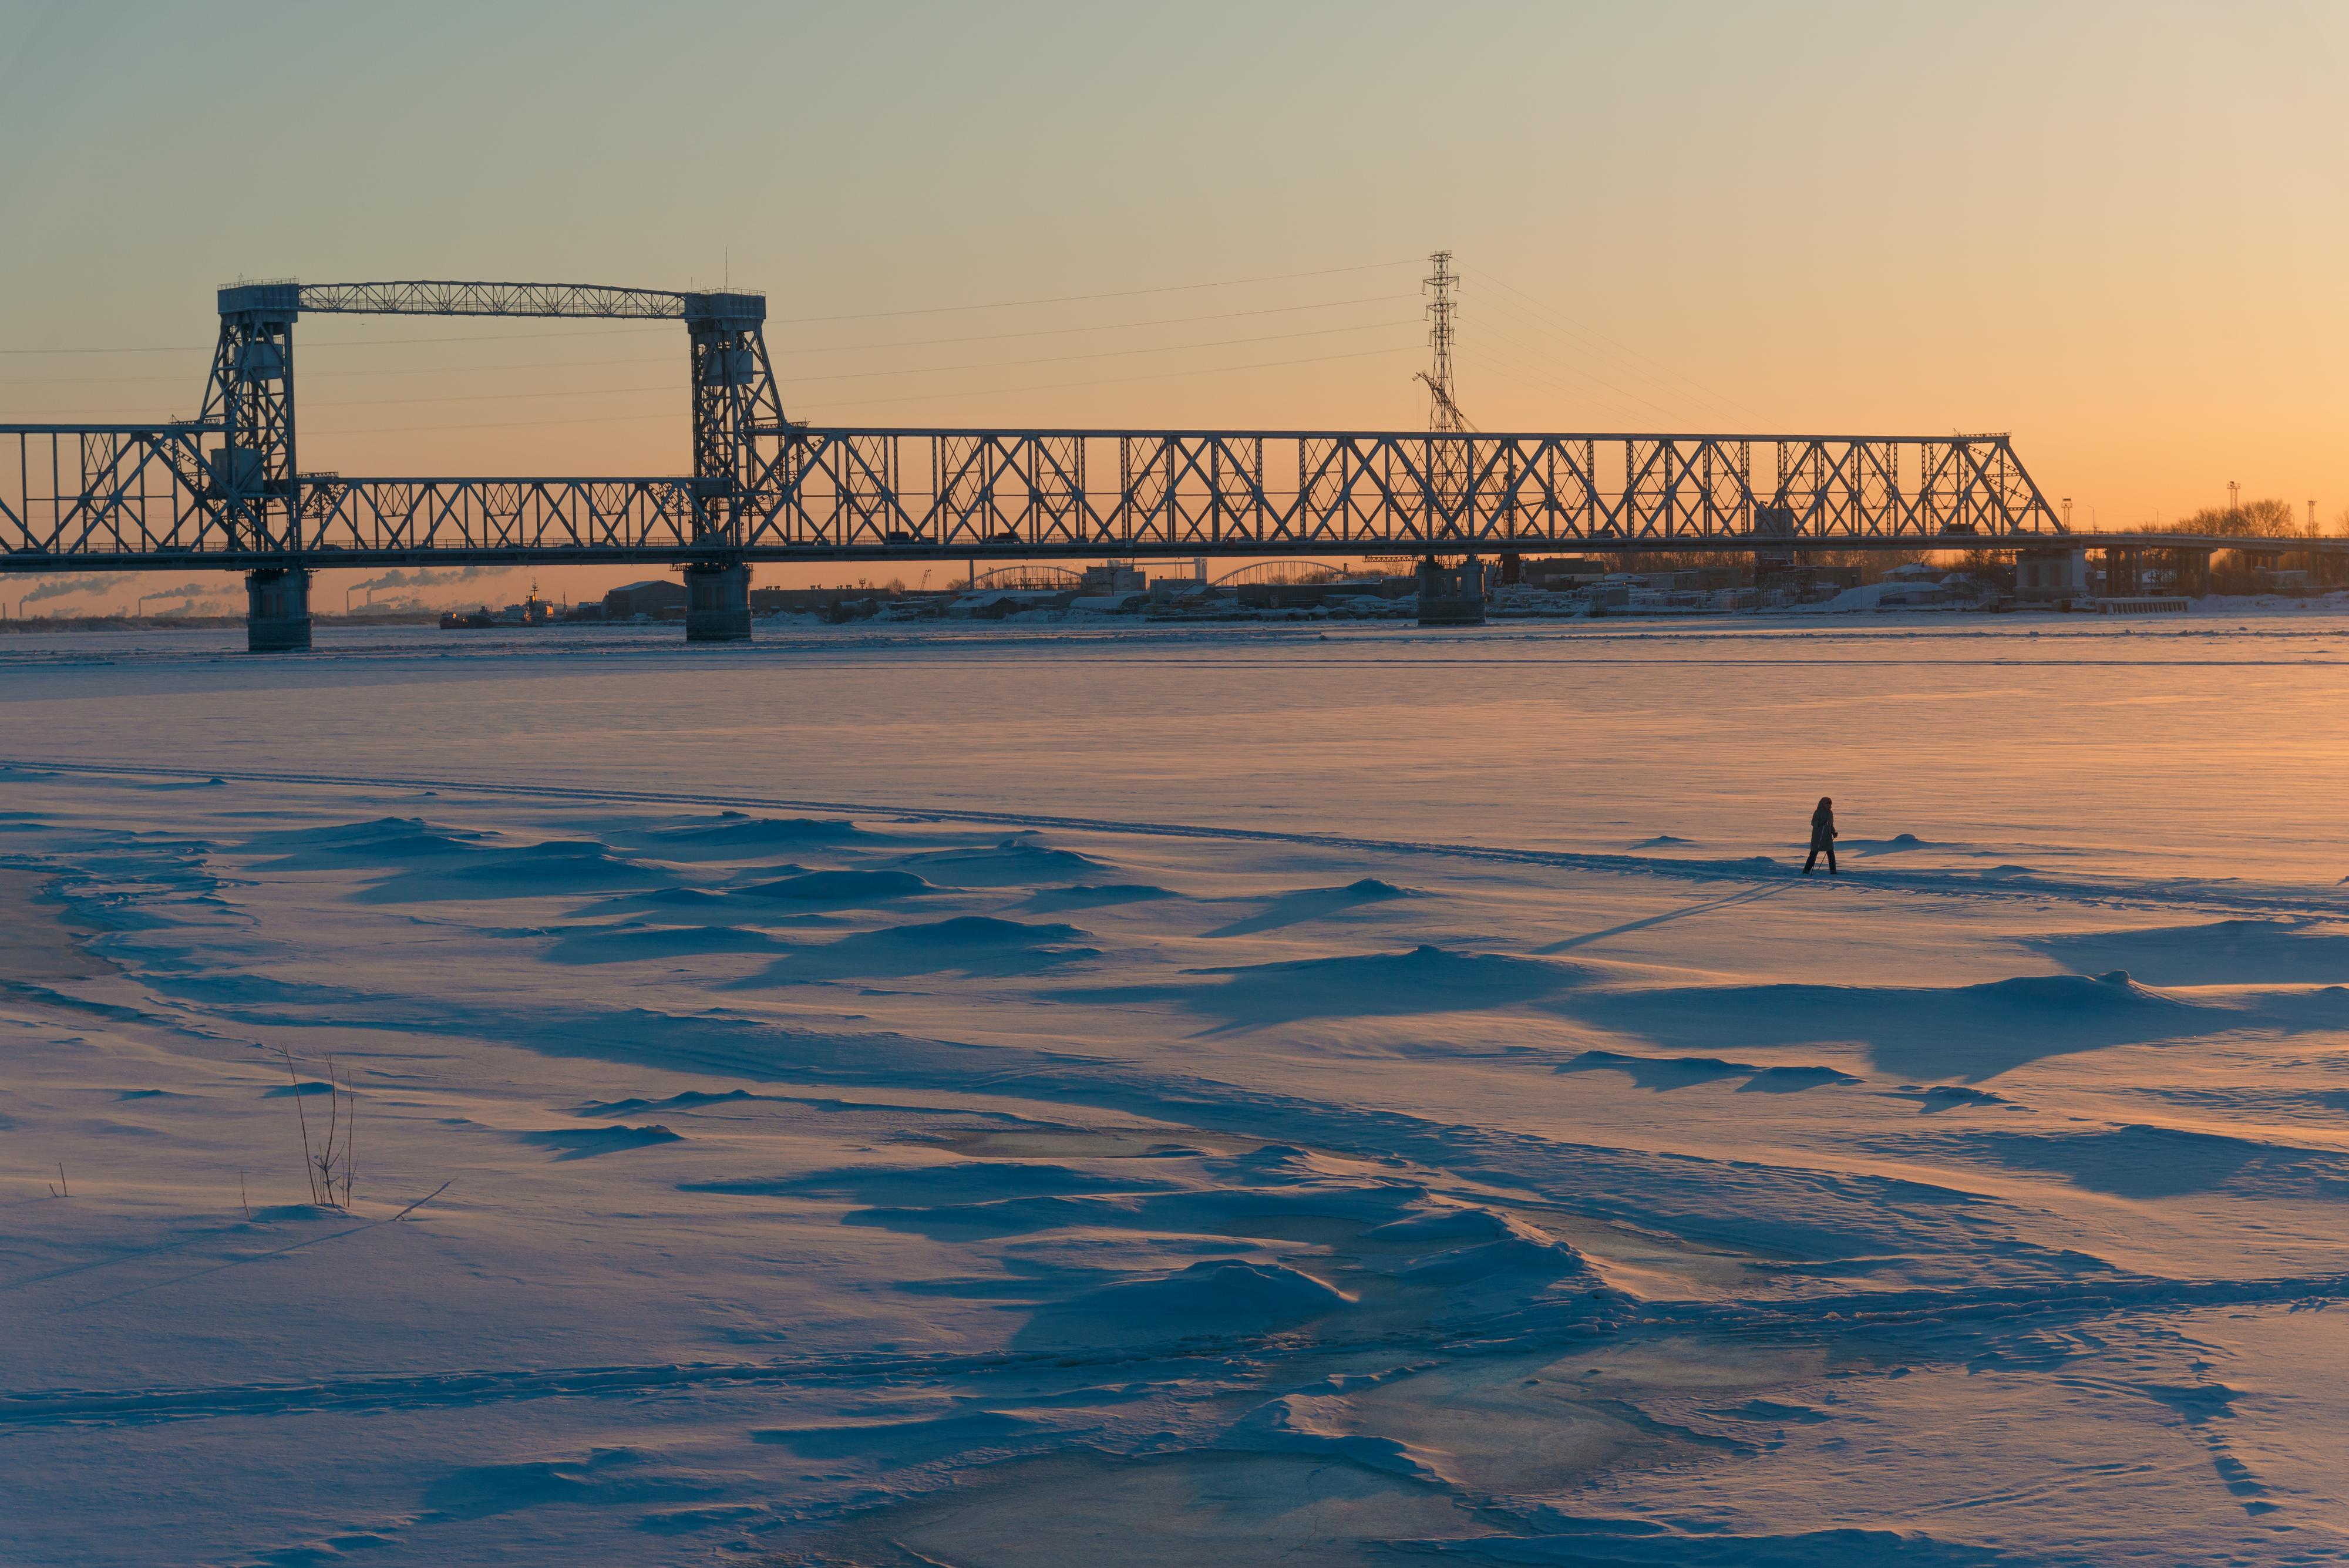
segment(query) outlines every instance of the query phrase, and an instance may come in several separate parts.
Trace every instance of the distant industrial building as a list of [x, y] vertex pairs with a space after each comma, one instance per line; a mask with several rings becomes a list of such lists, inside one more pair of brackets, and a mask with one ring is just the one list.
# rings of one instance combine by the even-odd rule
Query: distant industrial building
[[689, 597], [684, 583], [666, 578], [639, 581], [611, 589], [604, 597], [605, 619], [615, 621], [631, 620], [639, 615], [654, 620], [682, 618]]
[[1243, 608], [1276, 609], [1311, 608], [1335, 599], [1367, 597], [1387, 599], [1407, 597], [1418, 591], [1417, 578], [1410, 576], [1328, 579], [1309, 582], [1272, 582], [1238, 585], [1236, 602]]
[[856, 601], [892, 602], [901, 597], [899, 589], [842, 586], [799, 588], [757, 587], [750, 590], [750, 604], [754, 615], [826, 613], [843, 603]]
[[1084, 568], [1078, 590], [1081, 597], [1096, 597], [1141, 594], [1148, 591], [1149, 582], [1147, 575], [1129, 563], [1112, 561]]
[[1582, 557], [1540, 557], [1522, 561], [1517, 580], [1541, 591], [1568, 592], [1599, 581], [1616, 569], [1604, 560]]

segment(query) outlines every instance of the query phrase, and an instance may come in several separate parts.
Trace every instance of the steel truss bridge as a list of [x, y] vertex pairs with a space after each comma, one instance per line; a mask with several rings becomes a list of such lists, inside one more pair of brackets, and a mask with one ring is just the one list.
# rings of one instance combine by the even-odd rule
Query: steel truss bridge
[[[680, 293], [581, 285], [421, 281], [323, 285], [243, 283], [219, 291], [220, 332], [201, 412], [187, 421], [0, 425], [0, 571], [220, 568], [295, 584], [305, 641], [308, 571], [398, 565], [669, 563], [729, 583], [708, 607], [747, 619], [747, 564], [949, 558], [978, 563], [1110, 556], [1262, 556], [1588, 552], [2230, 545], [2174, 536], [2070, 535], [2003, 435], [1847, 436], [811, 427], [785, 418], [764, 337], [764, 296], [742, 291]], [[681, 320], [690, 359], [690, 473], [658, 477], [354, 477], [300, 466], [295, 324], [305, 314]]]
[[[2004, 436], [1843, 436], [814, 428], [785, 419], [764, 338], [765, 298], [750, 292], [678, 293], [589, 286], [421, 281], [339, 285], [247, 283], [221, 290], [219, 340], [201, 413], [191, 421], [134, 424], [0, 425], [0, 566], [16, 570], [209, 567], [252, 569], [487, 562], [822, 561], [932, 557], [1025, 559], [1112, 554], [1247, 556], [1609, 548], [2038, 543], [2064, 530]], [[682, 476], [598, 478], [349, 477], [299, 465], [295, 323], [302, 317], [331, 314], [680, 319], [688, 333], [692, 472]]]

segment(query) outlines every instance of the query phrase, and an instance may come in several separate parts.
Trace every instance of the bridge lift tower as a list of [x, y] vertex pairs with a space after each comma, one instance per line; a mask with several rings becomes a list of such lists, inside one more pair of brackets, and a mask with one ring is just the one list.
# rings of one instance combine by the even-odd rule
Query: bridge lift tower
[[[730, 641], [750, 637], [750, 566], [741, 555], [748, 500], [769, 477], [760, 459], [760, 438], [779, 439], [787, 428], [763, 335], [765, 296], [744, 291], [679, 293], [595, 286], [450, 282], [309, 285], [289, 282], [243, 283], [219, 291], [220, 332], [203, 410], [191, 430], [200, 441], [201, 472], [183, 475], [191, 491], [210, 502], [233, 548], [284, 557], [287, 563], [248, 572], [250, 645], [256, 651], [310, 646], [309, 588], [313, 564], [325, 564], [311, 547], [316, 522], [342, 504], [347, 488], [335, 473], [304, 473], [298, 463], [294, 326], [303, 315], [343, 314], [683, 320], [690, 344], [693, 472], [684, 490], [688, 641]], [[428, 551], [437, 541], [427, 532], [409, 543]]]

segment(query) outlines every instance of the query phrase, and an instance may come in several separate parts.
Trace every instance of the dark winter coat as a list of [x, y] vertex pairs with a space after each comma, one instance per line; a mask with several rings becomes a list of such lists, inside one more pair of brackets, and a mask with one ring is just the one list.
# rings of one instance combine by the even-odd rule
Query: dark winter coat
[[1838, 836], [1832, 811], [1829, 807], [1815, 810], [1811, 824], [1811, 846], [1815, 849], [1826, 849]]

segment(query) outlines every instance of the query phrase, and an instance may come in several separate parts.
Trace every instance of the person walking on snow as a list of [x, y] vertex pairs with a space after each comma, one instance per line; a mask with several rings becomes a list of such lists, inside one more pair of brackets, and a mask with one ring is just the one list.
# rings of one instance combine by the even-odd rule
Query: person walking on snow
[[1831, 875], [1839, 875], [1834, 845], [1837, 833], [1831, 797], [1821, 797], [1812, 815], [1809, 855], [1803, 868], [1803, 875], [1809, 876], [1821, 852], [1826, 852]]

